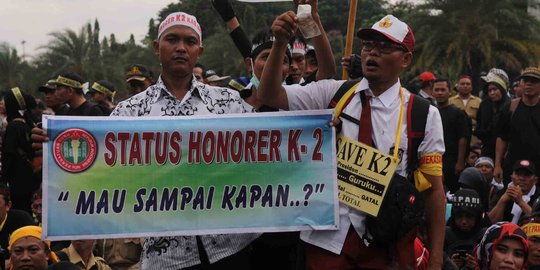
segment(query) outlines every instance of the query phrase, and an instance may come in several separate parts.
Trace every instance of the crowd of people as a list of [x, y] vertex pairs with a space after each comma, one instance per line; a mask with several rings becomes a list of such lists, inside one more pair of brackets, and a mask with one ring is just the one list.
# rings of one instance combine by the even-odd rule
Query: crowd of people
[[[271, 27], [256, 33], [250, 42], [228, 0], [213, 0], [212, 4], [223, 20], [246, 65], [247, 77], [231, 78], [197, 62], [203, 51], [202, 31], [195, 17], [180, 11], [168, 15], [160, 25], [154, 45], [162, 70], [157, 78], [145, 65], [133, 64], [126, 69], [126, 84], [130, 97], [118, 103], [114, 96], [119, 87], [104, 79], [89, 84], [78, 74], [67, 70], [56, 75], [37, 89], [43, 95], [37, 98], [16, 87], [3, 92], [0, 108], [1, 120], [0, 249], [6, 264], [0, 264], [0, 269], [243, 269], [540, 269], [540, 190], [538, 184], [540, 157], [540, 68], [525, 67], [520, 76], [511, 80], [504, 70], [494, 67], [483, 75], [479, 98], [473, 95], [473, 78], [465, 74], [453, 80], [429, 71], [418, 74], [418, 88], [405, 89], [399, 75], [412, 64], [415, 44], [414, 32], [406, 23], [391, 15], [387, 15], [370, 27], [357, 31], [362, 46], [358, 54], [344, 57], [342, 63], [352, 83], [334, 79], [337, 75], [332, 48], [325, 33], [316, 0], [294, 0], [295, 4], [307, 4], [311, 7], [310, 21], [321, 32], [307, 40], [299, 32], [300, 23], [294, 10], [277, 16]], [[41, 143], [49, 140], [40, 123], [43, 114], [75, 116], [185, 116], [201, 114], [250, 113], [285, 110], [334, 109], [337, 117], [329, 124], [335, 126], [338, 134], [357, 140], [374, 149], [398, 157], [395, 181], [413, 190], [421, 205], [419, 218], [388, 226], [392, 239], [380, 238], [371, 218], [359, 210], [340, 203], [339, 208], [340, 221], [338, 230], [277, 233], [257, 233], [86, 240], [52, 242], [41, 240], [42, 174]], [[338, 110], [336, 104], [343, 98], [348, 98]], [[384, 214], [374, 224], [384, 224]]]

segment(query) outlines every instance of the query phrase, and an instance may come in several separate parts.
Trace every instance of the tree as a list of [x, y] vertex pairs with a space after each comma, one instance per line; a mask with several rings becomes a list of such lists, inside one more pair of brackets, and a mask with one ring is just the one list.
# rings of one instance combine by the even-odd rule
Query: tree
[[23, 65], [23, 62], [21, 58], [18, 54], [16, 49], [7, 43], [0, 43], [0, 88], [7, 89], [19, 85], [21, 79], [21, 69]]
[[[240, 53], [234, 52], [236, 49], [228, 36], [224, 23], [219, 15], [207, 1], [186, 0], [171, 4], [159, 11], [157, 19], [149, 21], [149, 28], [146, 40], [152, 40], [156, 38], [159, 25], [154, 22], [161, 22], [168, 14], [181, 10], [197, 17], [203, 31], [203, 44], [206, 48], [200, 62], [206, 66], [213, 68], [220, 74], [234, 75], [245, 74], [245, 69]], [[293, 4], [284, 2], [280, 3], [244, 3], [230, 0], [245, 32], [250, 39], [259, 31], [270, 27], [275, 17], [286, 11], [294, 9]], [[329, 38], [334, 50], [334, 54], [338, 63], [343, 54], [349, 7], [348, 1], [338, 0], [329, 0], [319, 2], [319, 12], [326, 30], [329, 34]], [[386, 5], [386, 1], [374, 0], [364, 0], [358, 5], [356, 29], [371, 25], [386, 13], [383, 7]]]
[[63, 70], [71, 70], [84, 76], [86, 75], [87, 69], [90, 65], [90, 50], [92, 42], [92, 33], [90, 24], [88, 24], [81, 28], [78, 33], [70, 29], [66, 29], [61, 32], [55, 32], [48, 34], [53, 38], [47, 46], [43, 46], [42, 48], [46, 49], [46, 54], [57, 70], [55, 72], [60, 72]]
[[428, 0], [426, 4], [413, 7], [417, 12], [405, 12], [405, 20], [409, 22], [416, 35], [417, 43], [415, 50], [415, 62], [412, 70], [417, 74], [426, 69], [434, 70], [451, 78], [455, 78], [460, 74], [469, 74], [475, 79], [473, 84], [478, 91], [479, 78], [482, 71], [486, 71], [493, 67], [501, 68], [508, 72], [510, 77], [516, 77], [524, 67], [532, 65], [536, 66], [540, 57], [539, 32], [540, 22], [527, 13], [526, 1], [502, 0], [495, 1], [483, 0]]

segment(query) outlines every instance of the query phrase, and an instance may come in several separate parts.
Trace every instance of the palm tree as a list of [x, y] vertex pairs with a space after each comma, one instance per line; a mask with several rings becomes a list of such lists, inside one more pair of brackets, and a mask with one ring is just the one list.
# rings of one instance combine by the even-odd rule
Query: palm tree
[[46, 49], [46, 53], [47, 57], [55, 67], [57, 73], [62, 70], [70, 70], [78, 73], [84, 76], [87, 72], [90, 65], [90, 51], [93, 40], [90, 23], [80, 29], [78, 33], [70, 29], [66, 29], [61, 32], [55, 32], [48, 34], [53, 37], [53, 38], [48, 45], [41, 47]]
[[416, 12], [410, 12], [406, 19], [414, 30], [417, 40], [413, 70], [417, 74], [426, 69], [434, 70], [453, 78], [460, 74], [468, 74], [475, 78], [475, 87], [479, 84], [480, 72], [496, 67], [506, 70], [511, 77], [518, 75], [524, 67], [532, 65], [536, 66], [540, 57], [539, 32], [540, 22], [533, 17], [527, 14], [526, 1], [502, 0], [493, 1], [489, 0], [428, 0], [426, 4], [414, 7]]
[[17, 50], [8, 44], [6, 43], [0, 43], [0, 87], [10, 88], [15, 86], [20, 83], [21, 77], [21, 71], [23, 62], [21, 58], [17, 53]]

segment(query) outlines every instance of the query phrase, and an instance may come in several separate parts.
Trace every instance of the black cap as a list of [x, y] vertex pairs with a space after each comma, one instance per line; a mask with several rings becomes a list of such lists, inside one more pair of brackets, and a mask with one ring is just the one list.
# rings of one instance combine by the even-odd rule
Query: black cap
[[126, 82], [133, 80], [143, 81], [147, 78], [151, 78], [152, 77], [149, 69], [145, 66], [141, 64], [133, 64], [128, 67], [128, 70], [126, 74]]
[[56, 85], [62, 85], [74, 88], [80, 89], [84, 88], [82, 86], [85, 82], [83, 78], [78, 74], [74, 72], [69, 71], [61, 73], [55, 80], [54, 83]]
[[88, 92], [90, 93], [93, 92], [99, 92], [105, 94], [109, 96], [114, 96], [116, 90], [113, 84], [110, 82], [106, 80], [102, 80], [95, 82], [89, 90]]
[[55, 84], [55, 80], [53, 79], [49, 80], [48, 79], [47, 83], [39, 87], [38, 90], [40, 92], [45, 92], [54, 91], [56, 89]]
[[482, 208], [480, 197], [476, 191], [472, 189], [459, 189], [454, 195], [452, 201], [452, 214], [454, 214], [463, 211], [470, 213], [474, 215], [478, 214]]
[[525, 170], [531, 173], [531, 174], [535, 174], [536, 172], [536, 168], [534, 164], [531, 161], [527, 160], [519, 160], [514, 164], [513, 169], [513, 171], [524, 170]]
[[477, 189], [480, 185], [481, 184], [485, 182], [483, 175], [480, 172], [477, 168], [473, 167], [469, 167], [462, 171], [458, 179], [458, 183], [459, 183], [461, 187], [474, 188], [476, 191]]
[[206, 71], [205, 74], [205, 78], [215, 75], [217, 75], [217, 74], [214, 70], [210, 69]]

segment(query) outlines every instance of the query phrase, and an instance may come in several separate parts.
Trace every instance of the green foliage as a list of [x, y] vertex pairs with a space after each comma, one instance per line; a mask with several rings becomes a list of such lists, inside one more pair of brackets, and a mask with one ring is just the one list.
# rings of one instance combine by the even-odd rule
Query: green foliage
[[[525, 66], [537, 66], [540, 60], [540, 23], [527, 13], [527, 0], [427, 0], [419, 6], [405, 0], [389, 5], [386, 1], [360, 0], [358, 6], [355, 29], [368, 27], [386, 14], [393, 14], [408, 23], [414, 31], [417, 41], [414, 56], [414, 65], [402, 76], [403, 82], [411, 79], [424, 70], [428, 69], [452, 79], [463, 72], [479, 78], [480, 72], [495, 67], [504, 69], [514, 78]], [[117, 100], [126, 97], [124, 72], [129, 64], [138, 63], [149, 66], [157, 78], [160, 71], [159, 62], [153, 51], [153, 41], [156, 37], [159, 22], [172, 12], [183, 11], [197, 16], [203, 30], [203, 44], [205, 49], [200, 61], [206, 67], [214, 69], [221, 75], [246, 75], [246, 70], [241, 56], [233, 44], [221, 18], [208, 0], [183, 0], [168, 5], [159, 12], [157, 17], [148, 21], [148, 31], [140, 46], [132, 34], [128, 41], [118, 41], [114, 34], [105, 37], [100, 34], [99, 22], [87, 23], [77, 31], [67, 29], [49, 34], [51, 39], [30, 62], [25, 62], [9, 44], [0, 44], [0, 88], [18, 86], [35, 93], [37, 87], [63, 70], [72, 70], [80, 73], [89, 81], [105, 79], [115, 84], [119, 91]], [[230, 0], [245, 31], [250, 39], [259, 30], [269, 28], [276, 16], [294, 8], [291, 2], [254, 4]], [[332, 47], [338, 65], [344, 52], [349, 0], [319, 0], [319, 12]], [[359, 52], [358, 43], [356, 39], [352, 51]]]
[[[196, 16], [203, 31], [203, 43], [206, 49], [200, 60], [205, 67], [214, 69], [217, 73], [237, 76], [246, 72], [242, 57], [233, 44], [226, 31], [225, 24], [217, 12], [208, 1], [192, 0], [185, 0], [170, 4], [159, 12], [157, 21], [161, 21], [169, 14], [173, 12], [182, 11]], [[270, 27], [276, 16], [294, 8], [294, 4], [281, 2], [273, 3], [246, 3], [230, 0], [245, 32], [250, 39], [259, 31]], [[340, 0], [327, 0], [319, 2], [319, 12], [326, 30], [329, 34], [330, 41], [333, 46], [336, 63], [339, 63], [344, 51], [349, 5], [348, 1]], [[359, 2], [355, 29], [372, 25], [376, 21], [386, 13], [383, 7], [387, 1], [373, 0], [364, 0]], [[151, 20], [146, 40], [156, 39], [158, 24]]]
[[6, 43], [0, 43], [0, 87], [5, 89], [13, 87], [18, 86], [21, 79], [23, 63], [22, 59], [18, 55], [16, 49]]
[[478, 91], [479, 78], [482, 71], [486, 71], [493, 67], [501, 68], [508, 72], [511, 78], [516, 77], [524, 67], [537, 65], [540, 59], [539, 48], [539, 22], [527, 13], [526, 1], [508, 0], [491, 1], [487, 0], [428, 0], [425, 4], [412, 8], [404, 4], [396, 9], [404, 11], [404, 20], [408, 22], [414, 30], [417, 41], [415, 52], [415, 61], [412, 71], [417, 74], [427, 69], [431, 70], [454, 79], [460, 74], [468, 74], [477, 79], [473, 84]]
[[39, 54], [29, 63], [22, 60], [15, 50], [6, 44], [0, 44], [0, 88], [5, 89], [17, 85], [29, 92], [39, 96], [37, 92], [38, 87], [61, 72], [69, 70], [79, 73], [90, 82], [104, 79], [113, 83], [117, 89], [117, 101], [126, 98], [128, 93], [125, 87], [125, 72], [129, 64], [138, 63], [149, 66], [155, 73], [159, 75], [159, 62], [154, 54], [151, 41], [143, 46], [136, 44], [133, 34], [125, 43], [118, 43], [114, 34], [107, 37], [101, 37], [99, 23], [96, 19], [93, 25], [89, 23], [85, 24], [77, 33], [69, 28], [62, 31], [50, 33], [51, 39], [47, 45], [40, 47], [44, 51]]

